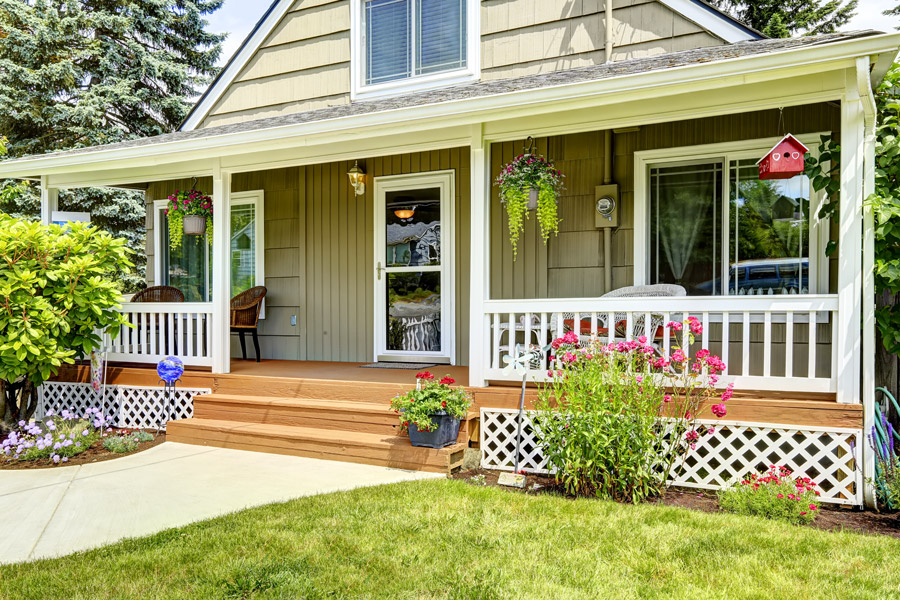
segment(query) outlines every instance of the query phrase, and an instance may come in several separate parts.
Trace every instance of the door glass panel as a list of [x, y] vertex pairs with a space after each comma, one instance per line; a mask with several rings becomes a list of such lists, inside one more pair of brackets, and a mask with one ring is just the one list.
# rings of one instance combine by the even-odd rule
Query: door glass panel
[[441, 266], [441, 234], [440, 189], [435, 189], [414, 190], [407, 192], [390, 192], [386, 194], [386, 267]]
[[256, 206], [251, 204], [232, 205], [231, 214], [231, 267], [232, 297], [255, 286], [256, 282], [256, 228]]
[[809, 180], [804, 174], [785, 180], [759, 180], [758, 169], [754, 160], [742, 160], [732, 163], [730, 170], [729, 271], [728, 293], [742, 295], [764, 295], [808, 293], [809, 289], [810, 189]]
[[689, 295], [712, 295], [721, 293], [721, 259], [722, 221], [721, 214], [723, 171], [722, 161], [650, 168], [650, 257], [651, 283], [669, 283], [683, 286]]
[[396, 272], [387, 274], [387, 349], [395, 351], [424, 352], [440, 352], [441, 345], [441, 271], [428, 271], [426, 272]]
[[210, 301], [209, 284], [209, 274], [211, 270], [211, 255], [208, 251], [207, 239], [205, 235], [183, 235], [182, 244], [177, 250], [172, 250], [168, 244], [168, 221], [164, 214], [161, 214], [160, 222], [162, 230], [160, 238], [161, 244], [165, 245], [158, 254], [163, 263], [161, 271], [164, 279], [164, 284], [177, 288], [183, 292], [186, 302], [206, 302]]

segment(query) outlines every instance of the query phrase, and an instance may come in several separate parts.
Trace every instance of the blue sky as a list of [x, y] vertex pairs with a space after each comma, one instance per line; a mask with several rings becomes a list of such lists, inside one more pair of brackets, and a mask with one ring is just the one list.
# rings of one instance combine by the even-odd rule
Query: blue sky
[[[229, 36], [225, 43], [221, 61], [223, 65], [237, 49], [270, 4], [270, 0], [225, 0], [223, 7], [210, 17], [211, 29], [218, 32], [228, 32]], [[878, 29], [882, 30], [896, 28], [900, 23], [895, 19], [889, 19], [880, 14], [885, 10], [897, 4], [900, 0], [860, 0], [857, 15], [854, 19], [845, 29]]]

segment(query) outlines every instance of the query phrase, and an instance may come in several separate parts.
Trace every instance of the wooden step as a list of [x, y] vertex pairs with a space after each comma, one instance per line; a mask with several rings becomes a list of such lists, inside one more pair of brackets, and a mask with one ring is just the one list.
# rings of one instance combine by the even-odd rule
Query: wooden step
[[460, 468], [466, 444], [458, 444], [441, 449], [418, 448], [411, 446], [408, 437], [362, 432], [331, 430], [283, 425], [251, 423], [214, 419], [193, 418], [168, 423], [167, 441], [198, 445], [285, 454], [331, 460], [368, 464], [413, 470], [447, 473]]

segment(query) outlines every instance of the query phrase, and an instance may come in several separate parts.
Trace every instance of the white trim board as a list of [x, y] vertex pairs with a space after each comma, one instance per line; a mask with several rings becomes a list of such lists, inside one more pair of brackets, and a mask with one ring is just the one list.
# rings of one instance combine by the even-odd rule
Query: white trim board
[[765, 37], [742, 25], [734, 19], [711, 6], [695, 0], [658, 0], [662, 4], [716, 36], [729, 43], [761, 39]]

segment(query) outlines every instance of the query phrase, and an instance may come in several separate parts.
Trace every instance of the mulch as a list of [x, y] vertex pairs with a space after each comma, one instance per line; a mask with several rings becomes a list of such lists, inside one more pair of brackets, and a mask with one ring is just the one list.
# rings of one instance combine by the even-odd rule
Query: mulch
[[[157, 436], [155, 428], [144, 431], [156, 436], [154, 440], [140, 444], [135, 451], [127, 453], [114, 453], [105, 449], [100, 439], [87, 450], [69, 459], [66, 463], [55, 464], [47, 459], [24, 461], [13, 461], [7, 462], [0, 458], [0, 470], [26, 470], [56, 468], [64, 466], [71, 466], [103, 462], [137, 454], [159, 445], [165, 442], [165, 432], [160, 432]], [[107, 430], [110, 436], [118, 435], [124, 430], [112, 428]], [[128, 429], [129, 432], [135, 432], [140, 430], [134, 429]]]
[[[823, 503], [815, 521], [805, 526], [828, 531], [850, 531], [863, 534], [884, 535], [900, 539], [900, 518], [897, 513], [882, 513], [842, 507]], [[683, 488], [670, 488], [662, 497], [656, 500], [657, 504], [685, 508], [710, 513], [724, 512], [719, 508], [716, 495], [710, 492]], [[525, 489], [502, 487], [512, 492], [534, 495], [544, 494], [567, 495], [551, 476], [528, 474]], [[484, 485], [500, 487], [497, 482], [500, 472], [483, 469], [456, 472], [451, 477], [477, 484], [471, 481], [473, 477], [484, 474]]]

